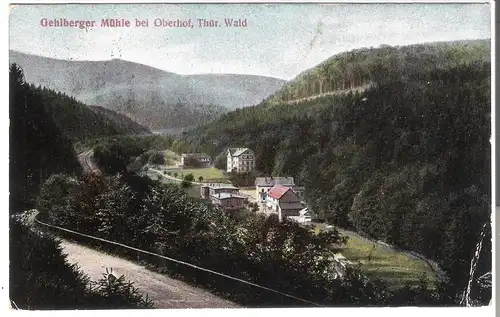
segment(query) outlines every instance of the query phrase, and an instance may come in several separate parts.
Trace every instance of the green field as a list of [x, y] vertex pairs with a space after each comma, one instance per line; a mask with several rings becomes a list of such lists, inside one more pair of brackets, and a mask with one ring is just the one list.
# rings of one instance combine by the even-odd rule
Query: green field
[[344, 235], [350, 238], [344, 248], [340, 251], [347, 259], [356, 264], [361, 264], [360, 268], [369, 277], [381, 278], [394, 288], [403, 286], [405, 282], [418, 282], [421, 277], [425, 274], [433, 287], [436, 280], [436, 275], [432, 269], [422, 260], [411, 258], [403, 253], [389, 249], [381, 245], [374, 243], [345, 231], [338, 230]]
[[209, 168], [187, 169], [180, 170], [178, 173], [179, 174], [178, 178], [182, 178], [186, 175], [192, 173], [194, 177], [196, 182], [198, 182], [199, 177], [202, 176], [204, 180], [213, 179], [228, 179], [228, 178], [221, 170], [211, 167]]

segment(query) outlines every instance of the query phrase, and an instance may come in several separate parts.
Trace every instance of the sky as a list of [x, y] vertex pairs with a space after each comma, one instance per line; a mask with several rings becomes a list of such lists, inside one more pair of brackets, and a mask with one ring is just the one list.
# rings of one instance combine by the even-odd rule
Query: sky
[[[74, 5], [21, 5], [11, 9], [9, 23], [10, 49], [32, 54], [61, 59], [84, 60], [106, 60], [118, 58], [144, 64], [180, 74], [222, 73], [249, 74], [291, 79], [303, 71], [338, 53], [357, 48], [385, 45], [404, 45], [427, 42], [490, 38], [490, 4], [421, 4], [194, 4], [102, 4]], [[156, 27], [152, 24], [156, 18], [168, 20], [192, 20], [195, 25], [198, 18], [211, 19], [223, 22], [224, 18], [247, 19], [248, 26], [244, 28], [170, 28]], [[96, 27], [87, 29], [41, 27], [40, 22], [41, 18], [76, 20], [96, 20]], [[99, 26], [101, 18], [121, 18], [131, 20], [131, 28], [103, 28]], [[149, 20], [149, 28], [135, 27], [135, 19]]]

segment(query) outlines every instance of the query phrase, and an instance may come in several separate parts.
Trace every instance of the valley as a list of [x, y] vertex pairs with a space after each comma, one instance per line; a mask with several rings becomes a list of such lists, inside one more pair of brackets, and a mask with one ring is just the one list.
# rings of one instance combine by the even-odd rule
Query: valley
[[[475, 281], [472, 299], [478, 304], [488, 303], [492, 288], [474, 276], [486, 276], [491, 269], [491, 228], [486, 225], [490, 218], [490, 149], [489, 142], [490, 72], [489, 42], [481, 40], [363, 49], [338, 54], [289, 81], [249, 75], [197, 75], [183, 76], [127, 61], [81, 62], [55, 60], [11, 51], [11, 109], [15, 109], [12, 133], [28, 140], [12, 149], [11, 175], [26, 175], [12, 180], [12, 215], [36, 209], [43, 221], [96, 238], [61, 243], [68, 263], [77, 263], [96, 283], [100, 271], [111, 264], [142, 291], [136, 294], [149, 294], [158, 308], [261, 307], [456, 305], [463, 299], [458, 297], [471, 278]], [[272, 184], [264, 196], [257, 194], [256, 179], [296, 180], [294, 185]], [[296, 212], [307, 210], [315, 226], [300, 223], [282, 211], [293, 204]], [[147, 257], [102, 241], [109, 240], [148, 252]], [[232, 183], [228, 190], [202, 198], [201, 189], [223, 190], [221, 183]], [[41, 74], [48, 67], [60, 71], [60, 76], [51, 80]], [[191, 159], [193, 165], [178, 166], [188, 157], [208, 159], [208, 163]], [[241, 208], [223, 204], [222, 199], [241, 202]], [[476, 273], [469, 274], [470, 260], [476, 261]], [[132, 304], [148, 307], [140, 295]], [[61, 239], [75, 239], [67, 233], [57, 233]], [[474, 256], [479, 240], [482, 249]], [[81, 74], [78, 81], [70, 74]]]

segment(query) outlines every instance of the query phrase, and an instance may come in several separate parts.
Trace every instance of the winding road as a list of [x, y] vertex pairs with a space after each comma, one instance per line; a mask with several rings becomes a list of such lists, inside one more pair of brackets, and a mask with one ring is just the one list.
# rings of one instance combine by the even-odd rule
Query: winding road
[[92, 159], [93, 157], [93, 150], [91, 149], [78, 154], [78, 159], [85, 172], [100, 172], [99, 169]]

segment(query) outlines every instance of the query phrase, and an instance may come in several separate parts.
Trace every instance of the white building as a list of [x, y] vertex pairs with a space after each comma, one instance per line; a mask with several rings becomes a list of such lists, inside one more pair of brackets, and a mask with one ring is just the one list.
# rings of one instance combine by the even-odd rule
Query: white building
[[247, 148], [229, 148], [227, 151], [227, 172], [229, 173], [233, 171], [240, 173], [245, 173], [253, 171], [255, 168], [255, 155], [253, 151]]
[[307, 207], [299, 211], [299, 216], [289, 216], [288, 218], [296, 222], [300, 223], [304, 223], [311, 222], [312, 220], [310, 213]]

